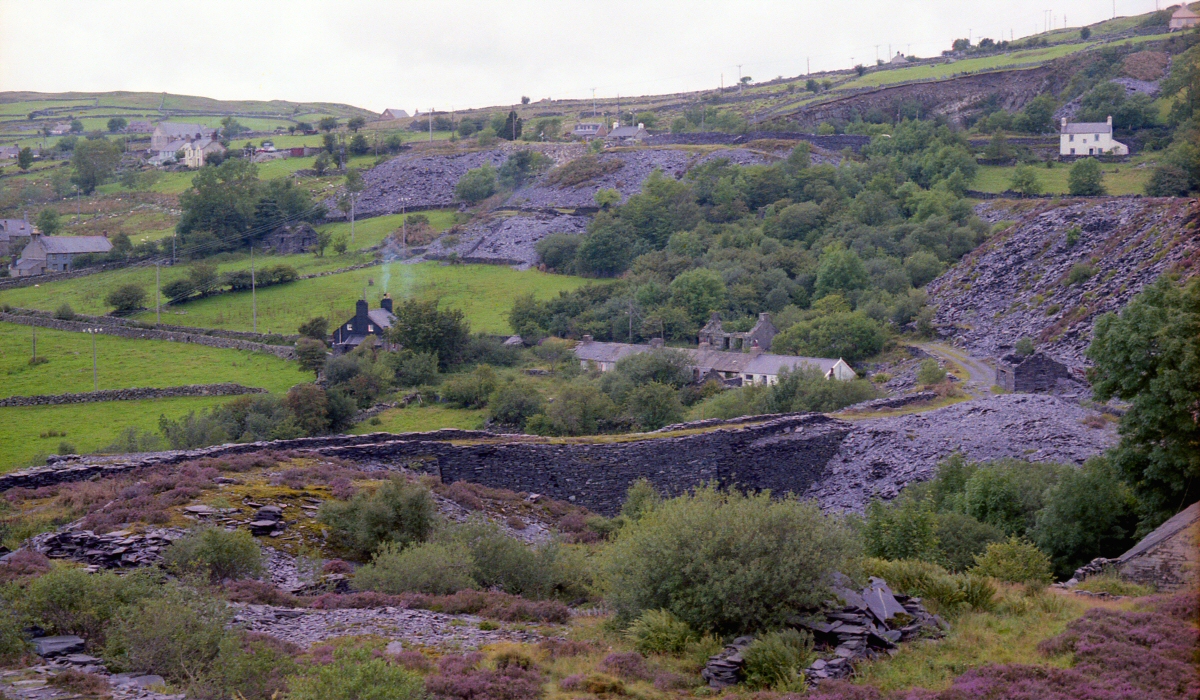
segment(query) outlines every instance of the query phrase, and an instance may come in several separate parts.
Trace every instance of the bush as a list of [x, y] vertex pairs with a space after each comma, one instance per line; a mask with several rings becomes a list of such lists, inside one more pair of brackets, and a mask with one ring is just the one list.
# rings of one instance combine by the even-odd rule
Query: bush
[[334, 652], [334, 660], [329, 664], [312, 664], [305, 671], [289, 680], [288, 700], [420, 700], [425, 697], [420, 676], [390, 663], [386, 659], [374, 657], [369, 651], [361, 649], [341, 649]]
[[794, 370], [782, 369], [776, 383], [761, 391], [758, 387], [743, 387], [740, 392], [752, 395], [758, 394], [757, 399], [752, 399], [755, 413], [777, 413], [811, 411], [826, 412], [837, 410], [856, 403], [876, 398], [879, 394], [867, 380], [853, 380], [849, 381], [826, 379], [818, 369], [803, 365]]
[[753, 689], [773, 689], [781, 691], [802, 691], [804, 687], [803, 679], [799, 671], [807, 667], [813, 657], [811, 636], [793, 629], [786, 629], [766, 634], [754, 640], [743, 653], [746, 685]]
[[462, 546], [467, 552], [472, 565], [471, 576], [480, 588], [492, 590], [498, 589], [510, 594], [532, 597], [545, 597], [550, 593], [552, 586], [552, 570], [544, 564], [538, 554], [519, 540], [504, 533], [498, 525], [485, 518], [473, 518], [464, 524], [450, 527], [441, 537], [447, 544]]
[[56, 319], [70, 321], [75, 319], [76, 315], [72, 307], [68, 303], [64, 303], [55, 310], [53, 317]]
[[396, 543], [385, 543], [375, 555], [370, 563], [360, 568], [354, 575], [353, 584], [358, 590], [367, 590], [390, 594], [413, 592], [432, 594], [447, 594], [476, 587], [473, 577], [474, 564], [470, 552], [465, 546], [455, 543], [426, 542], [412, 545], [402, 550]]
[[460, 178], [455, 187], [455, 194], [458, 199], [470, 204], [474, 204], [487, 198], [496, 192], [496, 170], [487, 163], [479, 168], [469, 170]]
[[0, 663], [8, 664], [15, 661], [27, 653], [30, 649], [20, 617], [16, 610], [11, 609], [7, 604], [0, 603]]
[[634, 521], [641, 519], [644, 515], [655, 508], [662, 500], [657, 490], [650, 481], [644, 478], [640, 478], [632, 483], [627, 490], [620, 514], [629, 520]]
[[226, 634], [218, 646], [218, 652], [209, 669], [189, 691], [189, 695], [204, 700], [223, 700], [227, 698], [244, 698], [248, 700], [275, 700], [286, 691], [288, 678], [295, 672], [297, 666], [289, 654], [299, 651], [295, 646], [261, 633]]
[[962, 495], [963, 511], [981, 522], [990, 524], [1002, 530], [1007, 535], [1023, 536], [1034, 526], [1037, 513], [1043, 506], [1043, 499], [1047, 489], [1073, 468], [1054, 464], [1037, 464], [1013, 460], [1001, 460], [996, 462], [980, 465], [966, 481]]
[[934, 533], [937, 543], [935, 561], [952, 572], [964, 572], [974, 564], [976, 556], [983, 553], [989, 544], [1004, 540], [1004, 533], [996, 527], [979, 521], [969, 516], [955, 512], [938, 513], [936, 529]]
[[727, 634], [777, 627], [802, 608], [820, 604], [827, 593], [824, 576], [843, 565], [852, 551], [853, 539], [837, 521], [823, 516], [815, 505], [790, 498], [774, 501], [768, 493], [749, 495], [720, 491], [710, 486], [667, 501], [621, 530], [607, 554], [606, 567], [610, 582], [609, 599], [620, 619], [631, 620], [647, 610], [666, 609], [698, 630]]
[[984, 554], [977, 557], [975, 566], [970, 572], [982, 576], [989, 576], [1005, 582], [1041, 585], [1049, 584], [1053, 579], [1051, 562], [1048, 556], [1031, 543], [1012, 536], [1009, 540], [988, 545]]
[[598, 664], [597, 668], [602, 671], [627, 680], [648, 680], [652, 677], [651, 670], [645, 659], [639, 652], [618, 652], [609, 654]]
[[387, 355], [387, 363], [392, 368], [396, 385], [402, 387], [414, 387], [436, 383], [439, 377], [438, 372], [438, 358], [435, 352], [418, 352], [405, 349], [398, 352]]
[[630, 624], [625, 633], [633, 643], [636, 650], [645, 654], [659, 653], [678, 654], [683, 652], [700, 637], [685, 622], [666, 610], [647, 610]]
[[1068, 177], [1068, 187], [1070, 195], [1083, 196], [1094, 196], [1105, 195], [1106, 191], [1102, 183], [1103, 174], [1098, 161], [1093, 158], [1084, 158], [1074, 163], [1071, 167]]
[[884, 579], [894, 590], [910, 595], [922, 597], [935, 612], [951, 615], [968, 606], [977, 610], [990, 610], [994, 605], [995, 587], [983, 577], [968, 575], [951, 575], [943, 568], [930, 562], [911, 560], [890, 561], [871, 557], [863, 562], [863, 573]]
[[862, 540], [865, 553], [869, 556], [895, 560], [907, 559], [933, 560], [937, 555], [937, 542], [936, 532], [938, 517], [927, 502], [906, 496], [902, 496], [888, 505], [874, 499], [867, 507], [865, 523], [862, 529]]
[[471, 372], [452, 375], [441, 385], [440, 394], [443, 400], [458, 408], [481, 408], [486, 407], [489, 399], [496, 388], [497, 380], [494, 369], [486, 365], [480, 365]]
[[385, 542], [395, 542], [402, 546], [426, 540], [433, 527], [436, 509], [428, 490], [423, 487], [409, 483], [401, 478], [393, 478], [379, 486], [373, 493], [361, 492], [347, 502], [325, 502], [319, 512], [319, 520], [330, 527], [332, 543], [361, 557], [367, 556]]
[[1014, 347], [1016, 354], [1023, 357], [1033, 354], [1035, 347], [1032, 339], [1028, 337], [1021, 337], [1016, 343]]
[[529, 418], [541, 412], [545, 403], [541, 395], [531, 383], [524, 381], [510, 381], [498, 388], [488, 401], [492, 419], [502, 424], [515, 426], [519, 429], [523, 429], [526, 422]]
[[156, 593], [158, 575], [148, 570], [135, 572], [124, 576], [105, 571], [90, 574], [82, 568], [56, 563], [47, 573], [26, 583], [22, 595], [16, 600], [16, 607], [28, 622], [56, 634], [72, 634], [84, 637], [92, 648], [104, 645], [106, 629], [120, 609]]
[[460, 656], [450, 655], [444, 657], [438, 662], [438, 672], [427, 677], [425, 683], [426, 689], [433, 697], [448, 700], [523, 700], [540, 698], [543, 694], [541, 673], [526, 657], [515, 655], [495, 659], [495, 670], [480, 667], [481, 655], [476, 652]]
[[1031, 537], [1038, 547], [1050, 555], [1055, 565], [1055, 571], [1061, 578], [1069, 577], [1075, 569], [1100, 556], [1115, 556], [1135, 544], [1138, 518], [1136, 498], [1127, 484], [1121, 480], [1119, 472], [1108, 458], [1093, 458], [1081, 468], [1065, 472], [1061, 480], [1047, 491], [1044, 498], [1045, 505], [1038, 513]]
[[1067, 281], [1068, 285], [1073, 286], [1081, 283], [1093, 277], [1096, 273], [1096, 268], [1090, 264], [1084, 263], [1077, 263], [1069, 269]]
[[773, 341], [772, 350], [779, 353], [831, 358], [841, 358], [851, 363], [879, 353], [888, 337], [883, 326], [871, 318], [859, 312], [849, 313], [834, 313], [798, 323], [778, 335]]
[[136, 284], [127, 284], [110, 291], [104, 300], [108, 305], [113, 306], [115, 311], [119, 313], [127, 313], [141, 309], [145, 299], [145, 291]]
[[917, 380], [919, 384], [930, 385], [937, 384], [945, 380], [947, 376], [947, 371], [940, 366], [936, 360], [930, 358], [921, 361], [917, 375]]
[[253, 536], [245, 530], [228, 531], [218, 528], [211, 527], [195, 531], [175, 541], [163, 551], [164, 564], [170, 569], [181, 574], [193, 573], [202, 575], [214, 582], [256, 577], [262, 574], [263, 569], [261, 548]]
[[194, 683], [206, 673], [219, 652], [233, 613], [225, 602], [196, 590], [169, 583], [159, 594], [122, 609], [111, 628], [105, 649], [105, 656], [121, 667], [134, 672], [160, 674], [169, 682], [184, 684]]
[[681, 422], [684, 417], [683, 407], [674, 389], [667, 385], [652, 381], [637, 387], [630, 391], [626, 399], [626, 412], [635, 425], [645, 431], [656, 430], [670, 424]]

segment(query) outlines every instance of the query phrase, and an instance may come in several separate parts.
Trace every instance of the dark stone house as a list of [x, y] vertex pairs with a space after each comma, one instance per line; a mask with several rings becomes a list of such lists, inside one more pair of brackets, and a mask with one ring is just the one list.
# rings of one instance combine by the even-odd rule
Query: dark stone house
[[264, 245], [275, 253], [280, 255], [305, 253], [317, 246], [318, 238], [317, 232], [310, 224], [301, 222], [293, 225], [281, 226], [265, 238]]
[[1039, 352], [1026, 356], [1011, 354], [1003, 357], [997, 362], [995, 383], [1006, 391], [1024, 393], [1046, 392], [1055, 389], [1060, 380], [1072, 380], [1066, 366]]
[[370, 336], [374, 336], [382, 344], [386, 346], [385, 331], [390, 328], [395, 320], [391, 296], [385, 294], [378, 309], [370, 309], [366, 300], [357, 300], [355, 316], [335, 328], [332, 334], [332, 346], [335, 354], [346, 353], [356, 348]]
[[699, 345], [701, 349], [728, 350], [740, 350], [744, 352], [760, 351], [765, 352], [770, 350], [773, 339], [779, 332], [772, 322], [768, 313], [760, 313], [757, 323], [751, 330], [743, 333], [724, 331], [720, 314], [714, 311], [709, 321], [699, 333]]

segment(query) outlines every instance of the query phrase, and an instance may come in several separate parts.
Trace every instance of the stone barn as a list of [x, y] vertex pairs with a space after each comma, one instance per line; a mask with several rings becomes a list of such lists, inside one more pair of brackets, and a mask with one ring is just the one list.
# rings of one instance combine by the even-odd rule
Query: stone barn
[[1006, 391], [1014, 393], [1031, 393], [1052, 391], [1058, 385], [1059, 381], [1072, 379], [1066, 366], [1039, 352], [1026, 356], [1011, 354], [1003, 357], [997, 362], [996, 369], [995, 383]]
[[304, 222], [292, 225], [285, 225], [278, 228], [268, 236], [264, 241], [265, 246], [270, 249], [276, 254], [298, 254], [307, 252], [317, 245], [318, 239], [317, 231], [310, 225]]
[[1200, 502], [1196, 502], [1170, 519], [1113, 562], [1122, 577], [1141, 584], [1152, 585], [1163, 591], [1175, 590], [1197, 582], [1197, 567], [1200, 561]]

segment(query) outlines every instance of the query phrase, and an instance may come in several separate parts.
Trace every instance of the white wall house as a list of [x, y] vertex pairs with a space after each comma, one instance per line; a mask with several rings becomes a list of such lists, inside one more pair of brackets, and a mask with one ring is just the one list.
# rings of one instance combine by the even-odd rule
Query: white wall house
[[1060, 141], [1060, 156], [1126, 155], [1130, 152], [1126, 145], [1112, 138], [1112, 117], [1108, 115], [1107, 122], [1070, 122], [1064, 117], [1061, 122]]

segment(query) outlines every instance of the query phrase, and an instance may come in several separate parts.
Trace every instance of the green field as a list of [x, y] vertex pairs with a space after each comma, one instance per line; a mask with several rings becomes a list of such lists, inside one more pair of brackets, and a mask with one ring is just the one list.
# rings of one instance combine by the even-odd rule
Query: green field
[[[164, 341], [129, 339], [99, 334], [96, 339], [97, 383], [100, 390], [140, 387], [161, 387], [228, 382], [282, 393], [297, 383], [312, 380], [311, 374], [300, 371], [297, 364], [267, 354]], [[36, 328], [38, 357], [50, 360], [46, 364], [30, 365], [34, 327], [0, 322], [0, 398], [11, 396], [84, 392], [93, 391], [92, 339], [88, 334]]]
[[[0, 408], [0, 472], [36, 464], [44, 464], [44, 456], [57, 452], [60, 442], [67, 442], [81, 453], [93, 452], [111, 443], [125, 428], [132, 427], [157, 433], [159, 415], [176, 419], [191, 411], [197, 411], [227, 402], [231, 397], [200, 397], [29, 407]], [[52, 431], [57, 432], [59, 436], [40, 437]]]
[[[1103, 183], [1110, 195], [1144, 194], [1146, 185], [1152, 173], [1152, 167], [1137, 167], [1147, 161], [1148, 156], [1138, 156], [1128, 163], [1102, 163]], [[982, 192], [999, 193], [1008, 190], [1016, 166], [979, 166], [976, 176], [970, 188]], [[1036, 172], [1045, 194], [1068, 194], [1068, 180], [1070, 165], [1056, 162], [1053, 168], [1036, 167]]]
[[1098, 42], [1067, 44], [960, 60], [950, 63], [943, 62], [930, 65], [921, 65], [873, 72], [841, 85], [838, 89], [847, 89], [876, 86], [920, 80], [941, 79], [964, 73], [972, 73], [1025, 64], [1046, 62], [1093, 46]]
[[[508, 333], [507, 313], [516, 297], [530, 292], [543, 299], [584, 284], [585, 279], [489, 265], [446, 266], [435, 263], [408, 264], [393, 263], [261, 289], [257, 291], [259, 332], [293, 333], [302, 321], [322, 315], [335, 320], [353, 314], [355, 300], [366, 292], [373, 306], [386, 290], [396, 297], [440, 298], [445, 306], [462, 309], [476, 331]], [[150, 295], [153, 304], [154, 267], [137, 267], [0, 292], [0, 302], [19, 307], [53, 310], [67, 302], [78, 313], [101, 314], [110, 310], [103, 300], [109, 291], [128, 282], [141, 285]], [[240, 330], [252, 330], [251, 294], [242, 292], [219, 295], [164, 309], [162, 321], [173, 324]], [[361, 253], [322, 258], [306, 255], [256, 258], [264, 265], [282, 262], [296, 265], [302, 273], [347, 266], [365, 260]], [[182, 266], [162, 271], [162, 284], [185, 275], [187, 268]], [[219, 267], [222, 271], [248, 267], [248, 258], [242, 256]], [[153, 322], [156, 315], [152, 309], [135, 316], [138, 320]]]
[[415, 407], [389, 409], [379, 415], [380, 425], [373, 425], [368, 421], [359, 424], [349, 431], [350, 434], [364, 434], [374, 432], [391, 432], [395, 433], [432, 431], [443, 428], [470, 429], [479, 429], [484, 421], [486, 410], [453, 409], [439, 406]]

